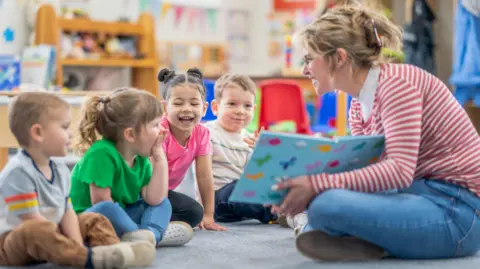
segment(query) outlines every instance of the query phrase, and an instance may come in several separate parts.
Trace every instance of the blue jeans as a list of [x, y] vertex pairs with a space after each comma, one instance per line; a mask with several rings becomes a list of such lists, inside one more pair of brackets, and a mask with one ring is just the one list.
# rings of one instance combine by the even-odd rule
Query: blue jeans
[[142, 200], [137, 201], [135, 204], [128, 205], [124, 210], [118, 203], [108, 202], [106, 201], [98, 203], [89, 208], [86, 212], [95, 212], [103, 215], [109, 219], [113, 226], [118, 236], [121, 237], [126, 233], [135, 231], [139, 229], [148, 229], [154, 233], [157, 243], [161, 241], [164, 233], [169, 223], [172, 213], [172, 208], [169, 200], [166, 197], [161, 204], [153, 207]]
[[235, 186], [237, 181], [234, 181], [224, 186], [220, 189], [215, 192], [215, 221], [222, 222], [236, 222], [249, 219], [254, 219], [258, 220], [263, 223], [268, 223], [271, 221], [276, 219], [277, 217], [270, 212], [270, 208], [267, 208], [262, 205], [243, 203], [229, 202], [228, 200]]
[[383, 248], [395, 257], [407, 259], [427, 259], [459, 257], [473, 255], [480, 249], [480, 197], [460, 186], [436, 180], [414, 180], [412, 186], [394, 193], [364, 193], [345, 190], [329, 190], [317, 196], [311, 203], [307, 211], [309, 224], [302, 231], [315, 230], [320, 230], [335, 236], [350, 235], [367, 241]]

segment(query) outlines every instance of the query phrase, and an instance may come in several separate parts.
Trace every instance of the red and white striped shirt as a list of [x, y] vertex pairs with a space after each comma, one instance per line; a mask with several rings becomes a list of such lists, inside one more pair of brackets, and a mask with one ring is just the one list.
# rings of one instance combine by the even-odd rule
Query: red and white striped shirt
[[364, 123], [360, 104], [356, 99], [352, 99], [349, 118], [352, 135], [385, 135], [385, 153], [381, 161], [364, 168], [348, 172], [333, 174], [318, 174], [310, 177], [314, 189], [319, 192], [329, 189], [340, 188], [364, 192], [376, 192], [394, 189], [402, 189], [410, 186], [413, 180], [423, 178], [443, 180], [461, 185], [480, 196], [480, 138], [466, 112], [456, 100], [444, 83], [434, 76], [423, 70], [414, 66], [403, 64], [382, 64], [372, 110], [368, 118]]

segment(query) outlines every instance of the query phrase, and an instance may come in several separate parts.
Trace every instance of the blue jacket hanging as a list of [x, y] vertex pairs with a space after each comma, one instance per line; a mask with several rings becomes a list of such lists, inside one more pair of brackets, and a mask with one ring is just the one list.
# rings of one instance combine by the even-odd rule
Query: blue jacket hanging
[[450, 83], [457, 88], [455, 90], [455, 95], [460, 104], [464, 105], [469, 100], [473, 100], [476, 106], [480, 106], [480, 63], [479, 59], [480, 53], [480, 17], [474, 15], [467, 10], [459, 0], [455, 20], [454, 56], [454, 61], [452, 74], [450, 78]]
[[412, 6], [412, 22], [404, 26], [403, 46], [405, 57], [404, 62], [410, 64], [417, 66], [431, 73], [435, 73], [434, 46], [433, 21], [435, 20], [435, 16], [425, 0], [415, 0]]

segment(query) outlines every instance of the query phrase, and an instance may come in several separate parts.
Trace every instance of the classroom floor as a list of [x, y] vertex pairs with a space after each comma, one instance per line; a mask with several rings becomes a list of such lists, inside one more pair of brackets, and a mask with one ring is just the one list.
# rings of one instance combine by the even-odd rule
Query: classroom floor
[[[432, 261], [428, 260], [416, 261], [407, 261], [391, 259], [361, 263], [319, 263], [311, 261], [298, 254], [295, 248], [292, 230], [279, 227], [278, 225], [262, 225], [251, 221], [227, 225], [230, 231], [222, 232], [196, 231], [194, 239], [185, 246], [178, 248], [163, 248], [158, 250], [157, 258], [151, 268], [194, 269], [198, 268], [219, 269], [229, 268], [234, 269], [247, 269], [251, 268], [272, 269], [294, 268], [309, 269], [317, 268], [328, 269], [368, 269], [375, 268], [384, 269], [453, 269], [457, 268], [468, 269], [478, 269], [480, 265], [480, 253], [474, 257], [460, 259]], [[41, 265], [27, 268], [42, 268], [55, 269], [60, 267], [49, 265]]]

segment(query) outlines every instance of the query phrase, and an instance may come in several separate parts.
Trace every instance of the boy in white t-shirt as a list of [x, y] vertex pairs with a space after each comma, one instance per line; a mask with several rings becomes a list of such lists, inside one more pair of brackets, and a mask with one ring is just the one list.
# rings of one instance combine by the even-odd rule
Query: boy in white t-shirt
[[222, 222], [235, 222], [250, 219], [256, 219], [263, 223], [268, 223], [277, 219], [277, 216], [271, 213], [269, 208], [259, 205], [228, 202], [229, 198], [235, 186], [241, 175], [252, 150], [249, 144], [245, 141], [250, 138], [249, 133], [244, 129], [252, 120], [255, 107], [256, 84], [247, 76], [235, 74], [225, 74], [215, 82], [214, 91], [215, 96], [211, 106], [213, 113], [218, 117], [217, 120], [206, 123], [211, 133], [211, 140], [213, 151], [212, 163], [215, 191], [215, 221]]

